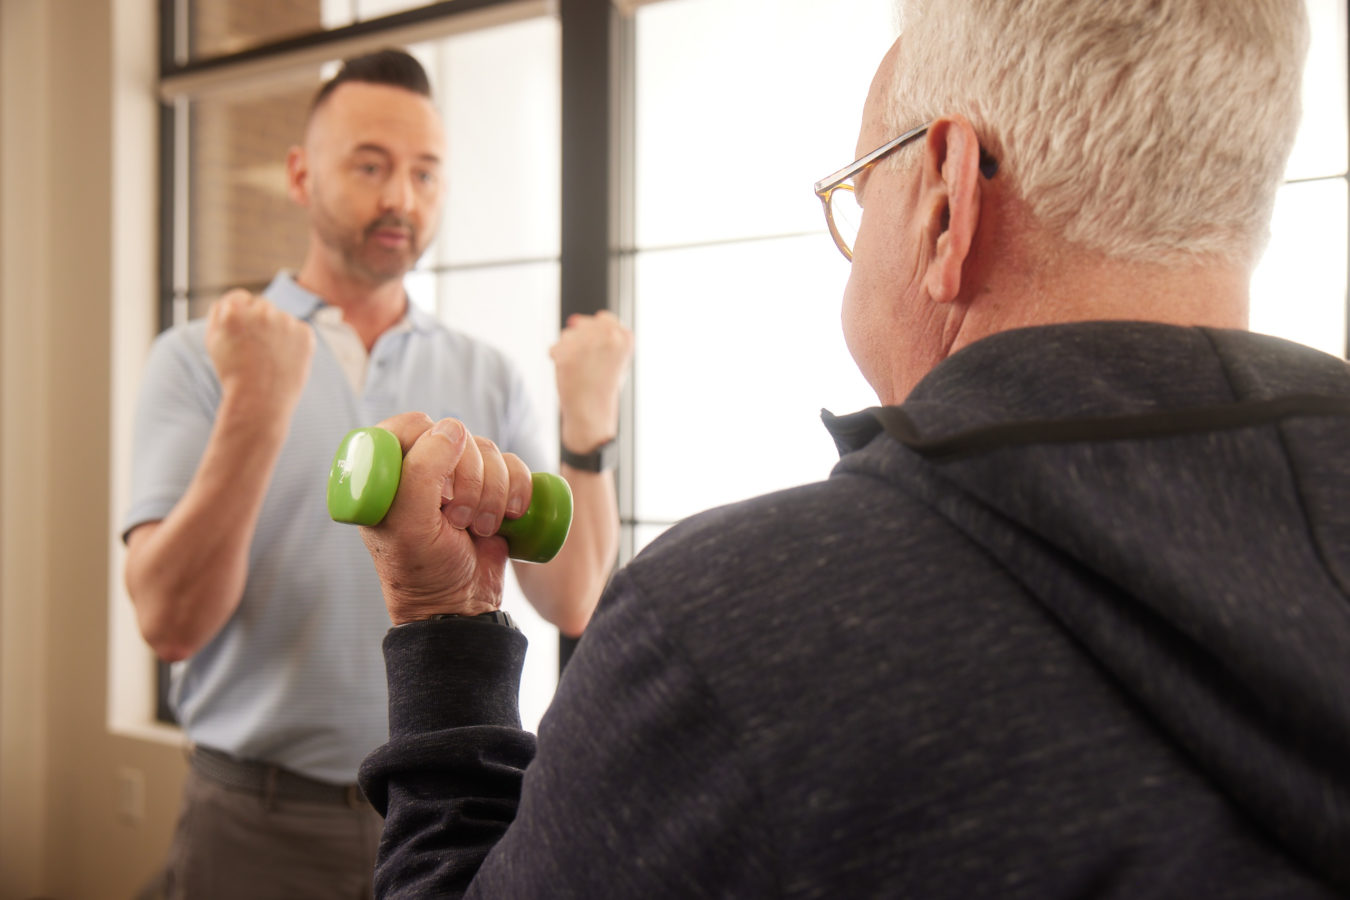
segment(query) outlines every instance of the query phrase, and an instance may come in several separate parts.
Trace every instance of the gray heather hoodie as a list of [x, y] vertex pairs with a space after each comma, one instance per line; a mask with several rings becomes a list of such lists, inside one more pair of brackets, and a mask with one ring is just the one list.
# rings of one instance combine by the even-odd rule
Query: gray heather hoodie
[[[512, 897], [1321, 898], [1350, 894], [1350, 375], [1344, 362], [1282, 341], [1248, 334], [1137, 323], [1087, 323], [1009, 332], [976, 343], [940, 364], [902, 406], [826, 420], [845, 454], [829, 480], [711, 511], [678, 525], [617, 574], [568, 668], [537, 740], [513, 728], [510, 684], [523, 644], [508, 630], [432, 624], [395, 629], [385, 643], [391, 690], [391, 739], [363, 768], [363, 785], [389, 819], [376, 883], [383, 895]], [[726, 447], [728, 465], [754, 465]]]

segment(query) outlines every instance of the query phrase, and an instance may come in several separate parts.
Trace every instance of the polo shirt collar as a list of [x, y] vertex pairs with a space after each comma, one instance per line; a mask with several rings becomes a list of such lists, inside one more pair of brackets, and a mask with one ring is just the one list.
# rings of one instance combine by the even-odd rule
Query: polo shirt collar
[[[264, 293], [278, 308], [302, 320], [310, 321], [319, 308], [325, 304], [323, 298], [300, 286], [289, 272], [281, 271], [274, 278]], [[424, 332], [433, 330], [437, 324], [436, 318], [409, 300], [403, 321], [413, 330]]]

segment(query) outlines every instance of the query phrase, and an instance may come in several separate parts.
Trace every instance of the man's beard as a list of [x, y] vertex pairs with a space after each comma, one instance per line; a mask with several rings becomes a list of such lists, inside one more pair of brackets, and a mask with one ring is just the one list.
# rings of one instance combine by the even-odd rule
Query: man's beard
[[[425, 249], [419, 231], [411, 221], [394, 213], [381, 216], [367, 225], [358, 233], [345, 229], [319, 205], [315, 219], [315, 227], [321, 242], [339, 255], [347, 271], [375, 284], [401, 279], [416, 263]], [[373, 236], [382, 229], [395, 229], [407, 233], [408, 239], [403, 247], [396, 249], [380, 247]]]

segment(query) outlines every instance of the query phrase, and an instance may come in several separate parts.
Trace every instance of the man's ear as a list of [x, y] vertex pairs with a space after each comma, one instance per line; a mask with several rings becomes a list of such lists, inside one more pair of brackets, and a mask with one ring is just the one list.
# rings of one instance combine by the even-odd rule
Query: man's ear
[[938, 303], [952, 302], [960, 293], [963, 268], [979, 222], [981, 195], [980, 172], [980, 146], [972, 125], [964, 116], [952, 115], [935, 120], [926, 135], [924, 169], [931, 203], [928, 207], [930, 217], [931, 257], [924, 278], [924, 286], [928, 294]]
[[305, 207], [309, 207], [309, 162], [305, 149], [300, 146], [292, 146], [288, 152], [286, 161], [287, 189], [289, 197], [298, 204]]

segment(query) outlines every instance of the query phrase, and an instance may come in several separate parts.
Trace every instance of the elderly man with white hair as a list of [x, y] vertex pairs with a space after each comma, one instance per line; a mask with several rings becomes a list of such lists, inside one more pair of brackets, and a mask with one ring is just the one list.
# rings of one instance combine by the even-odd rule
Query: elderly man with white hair
[[843, 456], [827, 480], [704, 513], [672, 529], [615, 576], [535, 738], [520, 730], [514, 690], [525, 640], [495, 616], [503, 543], [455, 530], [438, 510], [443, 479], [507, 469], [499, 494], [522, 489], [523, 465], [479, 449], [459, 425], [407, 416], [388, 421], [405, 449], [405, 479], [388, 520], [366, 532], [395, 626], [386, 638], [391, 738], [363, 764], [362, 787], [387, 817], [375, 887], [382, 896], [653, 897], [1336, 897], [1350, 889], [1350, 374], [1344, 361], [1246, 330], [1249, 283], [1296, 127], [1307, 26], [1302, 0], [912, 0], [868, 95], [854, 163], [817, 183], [836, 244], [853, 263], [842, 312], [847, 344], [882, 405], [848, 417], [825, 417]]

